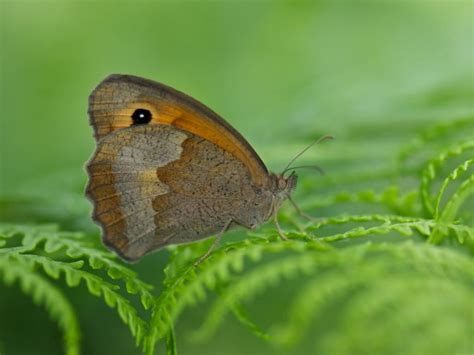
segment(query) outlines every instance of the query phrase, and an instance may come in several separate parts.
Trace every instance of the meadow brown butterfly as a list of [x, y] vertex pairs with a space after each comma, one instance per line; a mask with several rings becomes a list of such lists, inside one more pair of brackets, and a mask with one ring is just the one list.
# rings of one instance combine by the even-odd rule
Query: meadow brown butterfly
[[97, 86], [89, 97], [89, 110], [90, 122], [94, 129], [97, 148], [87, 166], [89, 178], [86, 194], [94, 204], [93, 218], [102, 228], [104, 243], [126, 260], [134, 261], [151, 252], [168, 245], [192, 242], [215, 235], [217, 243], [225, 231], [236, 226], [254, 229], [275, 215], [282, 202], [290, 196], [297, 183], [297, 176], [271, 173], [247, 141], [229, 124], [217, 114], [193, 98], [160, 83], [129, 75], [110, 75]]

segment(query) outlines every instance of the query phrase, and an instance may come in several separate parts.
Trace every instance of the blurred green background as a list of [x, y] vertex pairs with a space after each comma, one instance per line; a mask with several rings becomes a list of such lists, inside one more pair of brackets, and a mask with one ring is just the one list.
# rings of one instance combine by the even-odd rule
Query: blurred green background
[[[332, 1], [163, 1], [122, 2], [40, 1], [1, 1], [0, 6], [0, 29], [1, 87], [0, 102], [1, 194], [5, 198], [30, 198], [36, 194], [47, 194], [52, 201], [43, 209], [63, 213], [63, 227], [89, 230], [97, 236], [97, 229], [88, 218], [91, 205], [64, 192], [70, 189], [80, 196], [86, 179], [83, 167], [95, 147], [87, 115], [87, 98], [94, 86], [110, 73], [128, 73], [163, 82], [198, 99], [223, 116], [247, 138], [271, 169], [277, 171], [306, 144], [319, 135], [332, 133], [338, 140], [313, 149], [301, 162], [317, 163], [330, 173], [351, 174], [356, 166], [359, 171], [385, 168], [397, 147], [411, 139], [418, 130], [437, 121], [473, 114], [474, 6], [471, 1]], [[15, 343], [19, 354], [61, 353], [61, 335], [52, 324], [49, 328], [46, 312], [32, 305], [30, 299], [16, 290], [1, 287], [0, 292], [0, 338], [7, 350]], [[65, 290], [78, 310], [83, 332], [85, 354], [139, 354], [128, 332], [113, 312], [85, 291]], [[249, 333], [234, 321], [229, 321], [211, 343], [196, 345], [187, 341], [186, 332], [201, 319], [198, 310], [181, 320], [178, 330], [180, 354], [267, 354], [281, 353]], [[145, 280], [159, 286], [166, 257], [164, 252], [153, 255], [133, 266]], [[29, 221], [27, 211], [22, 215], [4, 215], [3, 219]], [[272, 301], [260, 300], [260, 306], [272, 313]], [[283, 290], [275, 298], [284, 298], [289, 291]], [[42, 222], [52, 222], [45, 211]]]

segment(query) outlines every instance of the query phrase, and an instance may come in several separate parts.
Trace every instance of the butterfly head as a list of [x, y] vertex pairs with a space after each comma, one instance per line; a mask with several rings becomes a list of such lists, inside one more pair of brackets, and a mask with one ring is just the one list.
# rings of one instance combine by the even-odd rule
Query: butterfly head
[[286, 199], [295, 189], [297, 184], [298, 177], [293, 170], [290, 175], [286, 176], [283, 174], [279, 175], [275, 175], [276, 185], [276, 193], [282, 197], [282, 199]]
[[297, 181], [297, 176], [293, 171], [288, 177], [283, 174], [277, 174], [271, 173], [269, 182], [271, 182], [271, 184], [259, 194], [259, 201], [258, 205], [261, 212], [256, 214], [261, 217], [254, 225], [259, 225], [268, 220], [276, 214], [281, 205], [290, 195], [296, 187]]

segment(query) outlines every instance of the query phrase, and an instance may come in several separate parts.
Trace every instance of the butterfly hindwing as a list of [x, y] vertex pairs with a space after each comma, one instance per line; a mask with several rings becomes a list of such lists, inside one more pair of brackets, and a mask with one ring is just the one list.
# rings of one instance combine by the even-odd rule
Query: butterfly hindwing
[[147, 253], [169, 244], [189, 242], [203, 238], [219, 232], [230, 219], [238, 219], [239, 211], [245, 210], [245, 201], [254, 198], [255, 193], [252, 187], [250, 175], [244, 164], [227, 151], [200, 137], [169, 125], [141, 125], [114, 131], [100, 139], [96, 152], [87, 167], [90, 178], [86, 193], [94, 203], [93, 217], [102, 226], [104, 242], [126, 259], [135, 260]]

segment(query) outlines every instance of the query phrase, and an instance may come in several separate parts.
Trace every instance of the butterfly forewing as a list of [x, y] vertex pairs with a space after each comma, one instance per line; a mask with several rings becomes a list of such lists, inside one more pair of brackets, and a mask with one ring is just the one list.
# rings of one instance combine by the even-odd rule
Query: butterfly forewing
[[95, 136], [99, 140], [108, 134], [116, 130], [126, 128], [134, 125], [133, 117], [137, 110], [144, 110], [149, 112], [151, 116], [150, 124], [162, 124], [171, 125], [206, 139], [232, 154], [246, 166], [250, 172], [253, 181], [256, 185], [264, 186], [268, 172], [264, 164], [247, 141], [231, 126], [217, 114], [203, 104], [184, 94], [167, 86], [150, 80], [128, 75], [112, 75], [107, 78], [94, 90], [89, 99], [89, 112], [91, 123], [95, 131]]

